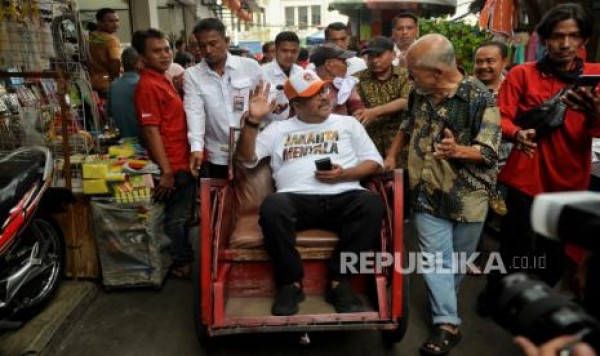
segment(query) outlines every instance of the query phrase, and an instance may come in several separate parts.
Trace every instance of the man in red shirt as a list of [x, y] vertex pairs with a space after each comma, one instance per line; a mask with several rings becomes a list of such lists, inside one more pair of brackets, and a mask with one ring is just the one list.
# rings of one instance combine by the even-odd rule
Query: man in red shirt
[[556, 6], [544, 16], [537, 28], [541, 40], [547, 49], [547, 55], [535, 63], [527, 63], [514, 67], [508, 74], [499, 92], [498, 103], [501, 114], [503, 138], [513, 140], [516, 144], [499, 176], [499, 181], [508, 187], [507, 203], [508, 213], [503, 221], [501, 250], [504, 263], [515, 269], [524, 266], [511, 266], [516, 256], [546, 256], [546, 269], [530, 270], [550, 284], [556, 283], [564, 271], [564, 254], [561, 246], [542, 238], [536, 240], [530, 224], [531, 207], [533, 199], [538, 193], [565, 191], [588, 190], [591, 167], [591, 147], [592, 137], [600, 137], [600, 88], [580, 88], [567, 92], [563, 99], [567, 106], [564, 119], [564, 124], [542, 137], [536, 137], [535, 129], [525, 129], [516, 125], [515, 118], [552, 97], [582, 74], [600, 74], [600, 65], [588, 63], [578, 57], [578, 52], [592, 35], [592, 23], [580, 5], [570, 3]]
[[189, 170], [189, 155], [190, 149], [187, 137], [187, 127], [183, 103], [177, 91], [166, 77], [165, 73], [171, 64], [173, 54], [163, 33], [154, 29], [134, 33], [132, 44], [139, 54], [144, 65], [135, 94], [135, 103], [141, 130], [151, 157], [161, 168], [160, 180], [155, 189], [154, 200], [165, 203], [165, 232], [171, 240], [171, 252], [173, 260], [172, 273], [180, 277], [189, 275], [192, 252], [188, 237], [188, 223], [191, 217], [195, 196], [195, 181]]

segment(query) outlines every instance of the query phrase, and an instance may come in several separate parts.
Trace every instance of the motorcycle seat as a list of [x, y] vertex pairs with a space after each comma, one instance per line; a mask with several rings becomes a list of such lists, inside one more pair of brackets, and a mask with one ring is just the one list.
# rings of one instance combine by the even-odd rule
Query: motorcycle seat
[[10, 209], [12, 209], [26, 192], [30, 189], [36, 180], [41, 180], [44, 171], [46, 156], [43, 151], [32, 149], [23, 149], [0, 158], [0, 226], [2, 226], [8, 217]]

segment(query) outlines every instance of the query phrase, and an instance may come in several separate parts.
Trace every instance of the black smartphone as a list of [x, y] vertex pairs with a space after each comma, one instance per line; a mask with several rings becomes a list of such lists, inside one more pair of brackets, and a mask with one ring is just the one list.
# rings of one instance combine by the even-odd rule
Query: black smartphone
[[317, 170], [321, 171], [325, 171], [332, 170], [333, 168], [331, 160], [328, 156], [327, 158], [324, 158], [316, 160], [315, 159], [315, 163]]
[[595, 88], [600, 82], [600, 75], [580, 75], [575, 81], [574, 85], [576, 86], [574, 87], [590, 87]]

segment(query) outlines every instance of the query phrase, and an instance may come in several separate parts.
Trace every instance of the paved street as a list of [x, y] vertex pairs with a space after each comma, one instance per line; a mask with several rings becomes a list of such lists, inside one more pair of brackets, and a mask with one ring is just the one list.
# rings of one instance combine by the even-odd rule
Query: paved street
[[[297, 337], [284, 334], [268, 334], [226, 337], [215, 351], [208, 352], [202, 348], [195, 337], [192, 315], [192, 282], [171, 279], [167, 281], [162, 291], [132, 289], [108, 293], [101, 291], [97, 298], [60, 347], [57, 355], [107, 356], [136, 355], [284, 355], [416, 355], [420, 346], [428, 334], [425, 286], [421, 277], [414, 274], [411, 278], [410, 313], [410, 325], [405, 339], [393, 349], [389, 350], [382, 344], [379, 333], [375, 331], [324, 333], [311, 333], [311, 345], [307, 347], [298, 346]], [[462, 328], [463, 340], [453, 351], [453, 355], [520, 355], [512, 343], [510, 335], [487, 319], [483, 319], [476, 315], [474, 310], [475, 300], [485, 281], [484, 277], [468, 276], [462, 286], [460, 307], [464, 323]], [[408, 246], [414, 245], [409, 239]]]

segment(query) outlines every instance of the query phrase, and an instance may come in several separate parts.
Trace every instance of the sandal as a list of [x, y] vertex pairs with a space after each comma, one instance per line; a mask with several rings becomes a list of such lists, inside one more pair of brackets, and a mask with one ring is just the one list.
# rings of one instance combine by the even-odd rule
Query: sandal
[[456, 334], [437, 326], [433, 331], [430, 336], [421, 347], [420, 350], [421, 354], [428, 355], [445, 355], [450, 352], [451, 349], [458, 344], [462, 336], [459, 330]]

